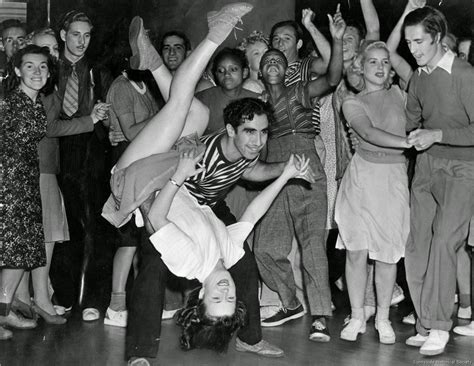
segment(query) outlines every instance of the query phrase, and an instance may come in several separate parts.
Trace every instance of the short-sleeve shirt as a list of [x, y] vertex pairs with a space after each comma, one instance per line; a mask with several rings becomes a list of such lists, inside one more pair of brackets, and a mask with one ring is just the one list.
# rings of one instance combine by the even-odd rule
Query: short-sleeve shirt
[[243, 243], [253, 228], [253, 224], [246, 222], [238, 222], [227, 227], [215, 215], [209, 206], [199, 205], [198, 201], [188, 192], [186, 188], [182, 186], [177, 193], [173, 200], [168, 217], [170, 223], [161, 228], [151, 236], [150, 240], [156, 249], [161, 253], [162, 259], [167, 266], [175, 275], [192, 279], [196, 278], [202, 283], [215, 267], [218, 261], [222, 258], [226, 268], [230, 268], [244, 256]]

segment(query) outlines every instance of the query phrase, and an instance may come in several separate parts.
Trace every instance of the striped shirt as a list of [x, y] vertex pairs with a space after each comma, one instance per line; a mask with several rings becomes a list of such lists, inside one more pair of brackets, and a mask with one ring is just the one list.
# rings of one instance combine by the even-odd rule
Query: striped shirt
[[219, 133], [201, 137], [201, 141], [206, 145], [205, 153], [202, 161], [206, 167], [205, 171], [193, 177], [191, 177], [184, 183], [189, 192], [198, 200], [199, 204], [206, 205], [212, 207], [225, 198], [229, 190], [241, 177], [247, 168], [257, 162], [258, 157], [250, 160], [242, 158], [234, 162], [231, 162], [225, 158], [221, 145], [222, 138], [226, 132]]
[[[298, 82], [311, 80], [311, 73], [310, 68], [312, 60], [312, 57], [307, 57], [303, 59], [295, 61], [288, 65], [285, 75], [285, 86], [291, 86]], [[311, 121], [317, 134], [321, 133], [320, 132], [320, 105], [318, 101], [312, 105], [313, 110], [311, 116]]]
[[269, 132], [272, 139], [294, 133], [309, 135], [309, 137], [314, 137], [316, 132], [312, 123], [311, 118], [312, 114], [311, 103], [307, 90], [306, 83], [300, 82], [284, 89], [285, 90], [273, 104], [275, 118], [275, 122], [271, 124]]

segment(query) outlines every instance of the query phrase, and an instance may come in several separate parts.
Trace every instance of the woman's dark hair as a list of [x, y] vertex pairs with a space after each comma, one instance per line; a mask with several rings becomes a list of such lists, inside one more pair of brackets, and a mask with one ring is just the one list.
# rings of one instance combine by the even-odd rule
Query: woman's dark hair
[[237, 131], [238, 126], [244, 124], [246, 120], [252, 120], [255, 115], [266, 115], [270, 126], [275, 120], [273, 107], [268, 103], [255, 98], [246, 97], [248, 98], [243, 98], [233, 101], [226, 106], [223, 112], [224, 116], [224, 125], [230, 124]]
[[218, 67], [219, 63], [223, 60], [229, 58], [235, 61], [241, 66], [242, 70], [248, 67], [248, 62], [244, 52], [238, 49], [226, 47], [219, 51], [214, 58], [212, 66], [212, 74], [216, 80], [216, 74]]
[[434, 8], [429, 6], [424, 6], [426, 7], [416, 9], [408, 14], [405, 19], [403, 25], [403, 32], [407, 26], [414, 26], [419, 24], [423, 26], [426, 33], [430, 34], [433, 41], [435, 40], [438, 33], [440, 34], [439, 42], [444, 38], [447, 33], [448, 28], [446, 18], [442, 12]]
[[206, 309], [204, 303], [198, 296], [200, 288], [196, 288], [188, 294], [185, 306], [177, 314], [177, 324], [182, 327], [182, 333], [180, 337], [180, 345], [183, 350], [190, 350], [196, 348], [204, 348], [213, 350], [219, 353], [225, 353], [229, 343], [237, 329], [245, 324], [246, 320], [246, 310], [245, 305], [241, 302], [237, 300], [235, 312], [232, 316], [227, 316], [216, 318], [212, 318], [206, 315]]
[[50, 94], [54, 89], [54, 85], [56, 78], [57, 73], [56, 70], [56, 63], [54, 59], [51, 55], [47, 47], [42, 47], [35, 45], [29, 45], [24, 48], [19, 50], [15, 53], [7, 66], [7, 77], [5, 81], [5, 89], [7, 93], [12, 91], [14, 89], [20, 84], [21, 80], [14, 71], [15, 68], [20, 68], [23, 61], [24, 55], [31, 54], [39, 54], [44, 55], [47, 59], [47, 65], [49, 70], [50, 76], [47, 81], [44, 87], [39, 91], [46, 95]]

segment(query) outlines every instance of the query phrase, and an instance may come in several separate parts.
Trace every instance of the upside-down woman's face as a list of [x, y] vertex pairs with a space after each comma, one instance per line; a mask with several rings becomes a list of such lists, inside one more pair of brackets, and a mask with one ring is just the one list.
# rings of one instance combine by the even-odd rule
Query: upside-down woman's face
[[204, 302], [206, 309], [206, 315], [213, 317], [231, 316], [235, 313], [236, 305], [236, 291], [235, 284], [229, 272], [223, 269], [212, 273], [206, 279], [200, 292], [199, 296]]

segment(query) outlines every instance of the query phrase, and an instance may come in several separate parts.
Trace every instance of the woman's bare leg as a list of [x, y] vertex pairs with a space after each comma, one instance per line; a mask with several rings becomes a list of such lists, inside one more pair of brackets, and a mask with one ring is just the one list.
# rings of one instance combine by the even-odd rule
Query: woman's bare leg
[[42, 267], [39, 267], [31, 271], [32, 283], [33, 281], [34, 298], [36, 305], [37, 305], [51, 315], [56, 315], [56, 312], [54, 308], [49, 295], [48, 280], [49, 273], [53, 251], [54, 250], [55, 242], [45, 242], [46, 256], [46, 265]]
[[[176, 72], [170, 87], [170, 97], [167, 103], [130, 144], [117, 163], [116, 168], [123, 169], [138, 160], [153, 155], [169, 151], [182, 133], [193, 98], [196, 85], [210, 58], [217, 48], [225, 39], [240, 18], [252, 9], [251, 5], [246, 4], [237, 6], [228, 5], [218, 12], [208, 15], [209, 27], [209, 34], [183, 62]], [[139, 56], [144, 58], [140, 59], [137, 63], [140, 68], [147, 68], [154, 72], [162, 66], [157, 58], [156, 50], [151, 49], [151, 44], [147, 38], [140, 20], [132, 20], [131, 35], [136, 34], [136, 45], [131, 47], [138, 50]], [[187, 126], [184, 130], [185, 134], [202, 128], [202, 121], [196, 126]], [[145, 58], [153, 59], [153, 64], [147, 64]], [[187, 121], [200, 122], [193, 118]], [[133, 31], [132, 27], [141, 29]]]

